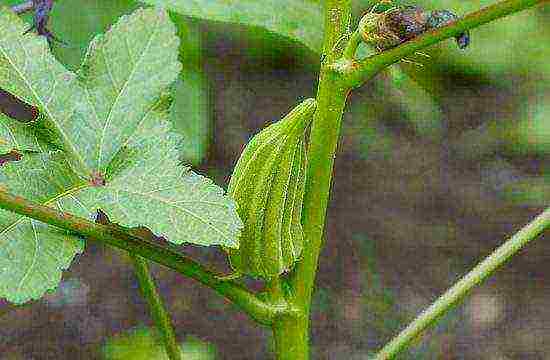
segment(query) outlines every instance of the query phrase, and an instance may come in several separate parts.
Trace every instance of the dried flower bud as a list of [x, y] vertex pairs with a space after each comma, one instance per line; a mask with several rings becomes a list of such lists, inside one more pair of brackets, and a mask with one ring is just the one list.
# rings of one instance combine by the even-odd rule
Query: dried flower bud
[[397, 36], [400, 40], [402, 42], [409, 40], [421, 34], [426, 31], [426, 23], [428, 19], [429, 13], [425, 12], [422, 8], [414, 6], [406, 6], [390, 12], [385, 17], [385, 25], [387, 29]]
[[[447, 10], [430, 11], [425, 11], [421, 8], [416, 6], [396, 6], [382, 13], [369, 12], [363, 16], [359, 24], [358, 29], [365, 43], [374, 46], [380, 51], [390, 49], [416, 37], [428, 30], [444, 26], [454, 21], [458, 18], [455, 14]], [[456, 37], [459, 48], [463, 49], [469, 45], [469, 33], [465, 32]]]

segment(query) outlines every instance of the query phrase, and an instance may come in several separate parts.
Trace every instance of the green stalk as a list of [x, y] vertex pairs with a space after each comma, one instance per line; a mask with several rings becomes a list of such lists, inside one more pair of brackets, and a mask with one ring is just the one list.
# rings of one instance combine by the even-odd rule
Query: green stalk
[[182, 354], [177, 342], [170, 316], [166, 310], [161, 297], [157, 290], [154, 279], [150, 273], [149, 267], [146, 259], [134, 254], [130, 254], [142, 294], [148, 303], [154, 322], [160, 333], [165, 346], [166, 351], [170, 360], [182, 360]]
[[[303, 251], [304, 257], [299, 263], [291, 279], [291, 285], [295, 292], [295, 297], [298, 305], [308, 313], [317, 267], [317, 262], [321, 247], [332, 178], [333, 166], [343, 113], [349, 90], [341, 80], [339, 76], [324, 65], [321, 70], [317, 96], [317, 109], [312, 124], [308, 153], [308, 169], [302, 221], [303, 221], [306, 244]], [[346, 22], [351, 12], [351, 2], [347, 0], [328, 0], [326, 5], [325, 12], [325, 49], [333, 49], [334, 45], [346, 30]], [[327, 54], [327, 63], [331, 63], [339, 54]]]
[[487, 257], [426, 309], [398, 335], [391, 341], [376, 355], [375, 360], [393, 359], [400, 351], [408, 347], [413, 340], [417, 338], [425, 329], [434, 324], [436, 320], [449, 311], [461, 300], [467, 295], [470, 290], [481, 283], [528, 243], [539, 235], [546, 229], [550, 227], [550, 208], [547, 208], [544, 212], [537, 217]]
[[276, 354], [277, 360], [305, 360], [309, 359], [309, 347], [308, 318], [302, 314], [300, 315], [285, 315], [278, 318], [272, 326], [273, 335], [275, 344]]
[[97, 224], [86, 219], [39, 204], [30, 201], [24, 198], [15, 196], [0, 190], [0, 208], [55, 226], [92, 240], [96, 240], [127, 251], [158, 263], [199, 282], [211, 288], [236, 305], [260, 324], [271, 325], [275, 314], [286, 312], [286, 308], [272, 306], [259, 299], [256, 295], [234, 281], [222, 280], [223, 276], [214, 273], [188, 257], [180, 253], [170, 245], [165, 245], [132, 235], [120, 230], [116, 227]]
[[324, 51], [326, 57], [321, 69], [317, 97], [317, 109], [313, 119], [308, 152], [308, 164], [306, 188], [302, 221], [304, 225], [306, 244], [303, 250], [303, 258], [298, 264], [290, 279], [291, 295], [289, 300], [298, 310], [293, 314], [287, 314], [276, 318], [272, 326], [275, 340], [277, 359], [309, 359], [309, 332], [310, 302], [316, 273], [319, 254], [321, 249], [323, 233], [332, 177], [333, 165], [343, 112], [349, 88], [344, 85], [339, 76], [327, 66], [342, 54], [332, 52], [336, 44], [345, 34], [347, 21], [351, 14], [351, 0], [326, 0], [325, 5], [325, 20]]

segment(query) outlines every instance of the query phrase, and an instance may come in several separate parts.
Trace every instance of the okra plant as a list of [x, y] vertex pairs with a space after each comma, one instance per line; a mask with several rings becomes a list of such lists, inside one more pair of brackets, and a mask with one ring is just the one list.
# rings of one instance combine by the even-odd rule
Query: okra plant
[[[414, 4], [390, 4], [386, 1], [365, 7], [359, 19], [353, 18], [351, 0], [324, 0], [321, 5], [314, 1], [292, 0], [277, 2], [229, 1], [143, 0], [132, 13], [122, 16], [108, 31], [92, 39], [78, 71], [67, 70], [51, 53], [52, 47], [72, 45], [49, 30], [49, 17], [54, 1], [36, 0], [10, 7], [0, 5], [0, 111], [0, 213], [0, 296], [15, 304], [28, 303], [55, 289], [76, 255], [84, 252], [86, 242], [99, 241], [129, 252], [139, 283], [170, 359], [182, 359], [171, 322], [148, 268], [149, 261], [157, 263], [208, 286], [235, 305], [259, 325], [272, 328], [277, 359], [309, 359], [310, 307], [322, 241], [335, 157], [343, 113], [350, 93], [384, 70], [430, 46], [453, 37], [460, 48], [467, 52], [470, 41], [475, 42], [474, 28], [544, 2], [540, 0], [505, 0], [459, 18], [451, 9], [424, 9]], [[168, 12], [218, 22], [234, 22], [266, 29], [302, 43], [322, 59], [316, 97], [301, 101], [280, 120], [264, 128], [249, 141], [236, 164], [226, 191], [182, 162], [181, 145], [188, 140], [174, 132], [170, 120], [177, 97], [171, 87], [183, 67], [177, 55], [181, 40]], [[374, 359], [389, 359], [395, 356], [521, 248], [550, 226], [550, 207], [470, 271], [382, 349], [372, 349]], [[185, 255], [180, 246], [186, 244], [223, 247], [233, 272], [229, 274], [215, 272]], [[265, 289], [255, 293], [242, 281], [249, 276], [263, 282]], [[34, 10], [32, 28], [19, 17], [20, 13]], [[373, 49], [369, 57], [358, 57], [358, 47], [363, 44]]]

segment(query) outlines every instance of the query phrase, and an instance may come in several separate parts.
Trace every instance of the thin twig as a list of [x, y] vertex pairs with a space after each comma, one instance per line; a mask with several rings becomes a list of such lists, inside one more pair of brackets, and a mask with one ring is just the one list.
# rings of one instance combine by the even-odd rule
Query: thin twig
[[161, 297], [158, 291], [154, 280], [150, 272], [147, 260], [135, 254], [130, 254], [138, 280], [142, 294], [148, 303], [154, 322], [161, 335], [167, 353], [170, 360], [182, 360], [182, 352], [177, 342], [172, 322]]
[[486, 279], [531, 241], [550, 227], [550, 207], [543, 212], [518, 232], [486, 258], [442, 295], [391, 341], [376, 355], [375, 360], [380, 360], [393, 359], [399, 352], [408, 347], [411, 342], [416, 339], [439, 318], [446, 313], [467, 295], [473, 288], [481, 283]]

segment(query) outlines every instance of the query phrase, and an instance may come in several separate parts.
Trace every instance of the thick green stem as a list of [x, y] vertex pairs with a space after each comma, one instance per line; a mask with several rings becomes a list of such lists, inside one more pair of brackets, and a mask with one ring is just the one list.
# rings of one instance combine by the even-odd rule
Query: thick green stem
[[[327, 208], [332, 178], [333, 167], [343, 112], [347, 100], [348, 89], [341, 80], [338, 74], [334, 72], [326, 65], [335, 60], [340, 54], [329, 53], [324, 64], [321, 69], [317, 97], [317, 109], [312, 124], [308, 153], [308, 169], [302, 221], [306, 240], [306, 245], [303, 251], [304, 257], [299, 263], [291, 279], [291, 284], [294, 291], [297, 305], [308, 313], [317, 267], [318, 258], [321, 248]], [[325, 32], [324, 49], [332, 49], [341, 36], [345, 35], [346, 27], [346, 22], [350, 15], [351, 7], [350, 1], [331, 0], [326, 2], [325, 15]]]
[[170, 360], [182, 360], [182, 354], [177, 342], [170, 317], [157, 290], [154, 280], [150, 272], [147, 260], [135, 254], [131, 254], [131, 257], [142, 294], [147, 301], [155, 324], [159, 331], [165, 346], [166, 351]]
[[308, 164], [306, 188], [302, 221], [304, 225], [306, 244], [303, 250], [303, 258], [298, 264], [290, 279], [292, 294], [289, 300], [297, 309], [297, 313], [293, 315], [286, 314], [275, 319], [273, 329], [278, 359], [309, 359], [309, 312], [312, 293], [322, 241], [326, 214], [330, 190], [335, 153], [339, 135], [342, 116], [348, 92], [338, 75], [328, 67], [341, 53], [334, 45], [345, 35], [347, 22], [351, 13], [351, 0], [326, 0], [325, 5], [325, 24], [324, 51], [326, 57], [321, 69], [317, 97], [317, 108], [312, 125], [308, 154]]
[[330, 71], [322, 71], [318, 93], [318, 109], [315, 115], [311, 131], [308, 155], [308, 165], [307, 182], [304, 203], [304, 213], [303, 217], [304, 231], [307, 243], [303, 251], [303, 258], [297, 266], [291, 283], [295, 293], [297, 304], [308, 313], [316, 273], [319, 254], [321, 250], [326, 214], [330, 191], [335, 154], [341, 125], [341, 121], [348, 91]]
[[221, 276], [205, 268], [200, 264], [176, 251], [172, 246], [162, 244], [130, 234], [115, 227], [98, 224], [77, 216], [35, 203], [23, 198], [0, 191], [0, 208], [61, 228], [92, 240], [96, 240], [127, 251], [156, 262], [197, 281], [211, 288], [235, 304], [260, 324], [270, 325], [275, 315], [285, 311], [280, 306], [276, 308], [262, 301], [254, 294], [234, 281], [221, 280]]
[[484, 280], [492, 274], [512, 256], [524, 247], [527, 243], [535, 238], [545, 230], [550, 227], [550, 208], [547, 208], [544, 212], [523, 228], [486, 258], [441, 296], [378, 353], [375, 359], [379, 360], [392, 359], [402, 350], [405, 348], [425, 330], [444, 314], [451, 310], [459, 301], [463, 299], [472, 288], [478, 285]]
[[346, 32], [346, 22], [351, 12], [351, 4], [349, 0], [328, 0], [325, 6], [325, 26], [324, 49], [329, 52], [321, 69], [317, 97], [317, 109], [312, 124], [308, 153], [308, 166], [304, 206], [302, 219], [306, 241], [306, 245], [303, 251], [304, 257], [297, 267], [291, 279], [291, 284], [295, 293], [295, 297], [298, 305], [308, 312], [310, 300], [316, 273], [319, 253], [321, 248], [326, 214], [331, 184], [333, 167], [343, 111], [346, 101], [348, 90], [340, 81], [338, 74], [329, 69], [327, 65], [334, 61], [340, 55], [332, 52], [333, 47]]
[[302, 315], [298, 316], [287, 315], [277, 318], [272, 326], [272, 328], [275, 344], [277, 360], [305, 360], [309, 359], [309, 333], [308, 318]]

